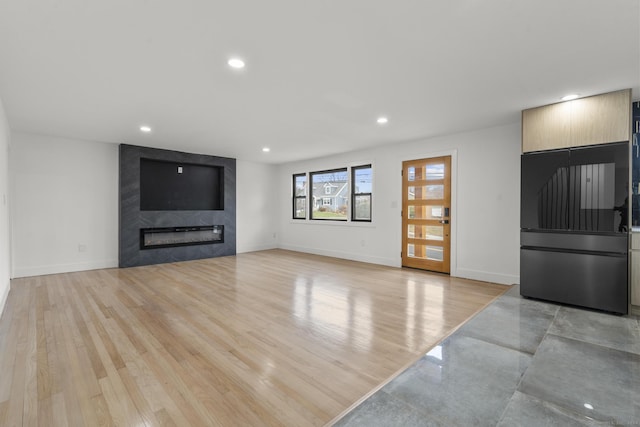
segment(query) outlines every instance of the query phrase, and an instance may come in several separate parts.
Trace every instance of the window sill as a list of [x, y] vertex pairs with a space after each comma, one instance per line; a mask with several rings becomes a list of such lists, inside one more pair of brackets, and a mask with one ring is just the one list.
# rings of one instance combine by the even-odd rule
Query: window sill
[[375, 222], [348, 221], [332, 220], [301, 220], [303, 219], [296, 220], [290, 219], [289, 223], [299, 225], [321, 225], [332, 226], [347, 227], [370, 228], [376, 228]]

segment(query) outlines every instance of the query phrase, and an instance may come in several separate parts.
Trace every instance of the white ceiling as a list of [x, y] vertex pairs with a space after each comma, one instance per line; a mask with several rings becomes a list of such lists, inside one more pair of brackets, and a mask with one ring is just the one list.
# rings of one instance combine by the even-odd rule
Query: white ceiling
[[[635, 99], [640, 98], [640, 2], [636, 0], [272, 0], [266, 1], [150, 0], [0, 0], [0, 93], [12, 130], [99, 141], [159, 147], [273, 163], [304, 159], [373, 146], [516, 122], [521, 109], [556, 102], [563, 94], [577, 92], [583, 96], [632, 87]], [[239, 73], [225, 65], [228, 58], [235, 55], [245, 58], [247, 68]], [[387, 126], [376, 125], [378, 115], [390, 117]], [[137, 130], [142, 123], [154, 129], [147, 136]], [[262, 146], [270, 146], [271, 153], [262, 153]]]

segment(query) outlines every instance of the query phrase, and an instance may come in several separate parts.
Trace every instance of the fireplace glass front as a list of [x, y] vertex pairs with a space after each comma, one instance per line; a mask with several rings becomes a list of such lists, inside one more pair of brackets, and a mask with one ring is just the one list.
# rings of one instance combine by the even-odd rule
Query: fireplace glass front
[[220, 225], [213, 225], [211, 226], [177, 227], [159, 228], [151, 228], [141, 229], [140, 244], [141, 249], [150, 249], [166, 247], [222, 243], [224, 242], [224, 226]]

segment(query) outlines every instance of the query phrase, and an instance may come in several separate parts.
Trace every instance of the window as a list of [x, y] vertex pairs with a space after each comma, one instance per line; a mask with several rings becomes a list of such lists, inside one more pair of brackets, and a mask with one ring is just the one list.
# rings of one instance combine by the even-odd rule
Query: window
[[[310, 215], [311, 219], [336, 220], [347, 221], [348, 182], [348, 170], [345, 168], [326, 171], [310, 173], [311, 193], [312, 206]], [[333, 195], [333, 197], [323, 197], [323, 193]]]
[[372, 169], [371, 165], [366, 165], [362, 166], [354, 167], [351, 169], [352, 177], [352, 217], [352, 221], [371, 221], [372, 178]]
[[293, 175], [293, 219], [306, 219], [306, 215], [307, 185], [307, 179], [306, 172], [302, 174], [297, 174]]
[[307, 173], [293, 174], [293, 201], [292, 205], [293, 219], [299, 219], [371, 222], [372, 202], [372, 165], [365, 165]]

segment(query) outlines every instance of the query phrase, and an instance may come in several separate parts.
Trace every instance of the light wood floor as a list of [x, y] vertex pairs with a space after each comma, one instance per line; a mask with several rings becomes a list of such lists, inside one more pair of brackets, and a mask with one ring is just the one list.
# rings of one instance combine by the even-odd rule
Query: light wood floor
[[75, 426], [121, 425], [125, 426], [186, 425], [279, 425], [298, 426], [326, 424], [413, 361], [506, 289], [502, 286], [459, 279], [412, 270], [384, 267], [280, 250], [272, 250], [216, 259], [125, 269], [112, 269], [53, 275], [13, 280], [8, 302], [0, 322], [0, 426], [38, 425]]

